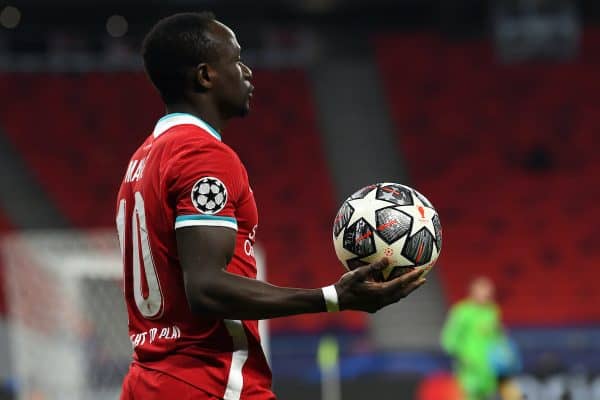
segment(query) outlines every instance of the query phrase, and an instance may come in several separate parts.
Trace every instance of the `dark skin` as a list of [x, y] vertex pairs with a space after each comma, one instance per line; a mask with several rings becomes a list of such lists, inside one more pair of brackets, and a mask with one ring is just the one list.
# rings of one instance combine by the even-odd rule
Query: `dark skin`
[[[223, 227], [205, 227], [193, 226], [176, 229], [176, 235], [179, 258], [183, 273], [187, 299], [193, 311], [201, 315], [225, 319], [255, 320], [309, 313], [325, 312], [326, 308], [321, 289], [304, 289], [281, 287], [229, 273], [225, 270], [233, 255], [237, 231]], [[252, 71], [240, 61], [240, 47], [234, 34], [227, 26], [215, 21], [210, 28], [210, 39], [214, 42], [215, 56], [211, 62], [200, 64], [188, 71], [188, 81], [180, 102], [167, 105], [167, 112], [185, 112], [198, 116], [220, 131], [229, 119], [245, 115], [249, 109], [249, 102], [253, 88], [251, 84]], [[338, 294], [340, 310], [355, 310], [373, 313], [385, 306], [397, 302], [425, 283], [420, 270], [414, 270], [386, 282], [377, 282], [373, 280], [388, 264], [387, 258], [344, 274], [335, 285]]]

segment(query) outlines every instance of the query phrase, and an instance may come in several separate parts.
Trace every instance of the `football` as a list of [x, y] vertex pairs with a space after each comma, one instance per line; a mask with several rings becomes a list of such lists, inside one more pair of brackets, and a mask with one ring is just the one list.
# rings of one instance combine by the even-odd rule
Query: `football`
[[390, 262], [388, 267], [384, 269], [378, 279], [387, 280], [406, 272], [414, 268], [423, 268], [423, 276], [431, 269], [439, 257], [442, 245], [442, 230], [439, 217], [431, 202], [419, 192], [407, 186], [394, 183], [378, 183], [360, 189], [344, 201], [335, 218], [333, 226], [333, 240], [337, 257], [348, 270], [372, 263], [384, 257], [388, 258]]

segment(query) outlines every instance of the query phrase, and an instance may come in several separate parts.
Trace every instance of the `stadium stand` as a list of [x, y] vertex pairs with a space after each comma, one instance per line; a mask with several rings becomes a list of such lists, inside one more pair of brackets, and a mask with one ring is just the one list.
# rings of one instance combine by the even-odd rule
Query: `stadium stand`
[[152, 129], [156, 116], [161, 114], [161, 106], [152, 88], [140, 73], [95, 73], [82, 75], [5, 73], [0, 75], [0, 87], [4, 93], [14, 93], [12, 97], [1, 100], [0, 119], [9, 137], [43, 188], [57, 207], [74, 226], [82, 228], [112, 226], [114, 218], [114, 208], [116, 192], [127, 161], [132, 152]]
[[[52, 200], [73, 225], [78, 228], [112, 227], [116, 192], [128, 159], [133, 151], [151, 130], [157, 118], [163, 113], [159, 99], [142, 73], [93, 73], [82, 75], [23, 74], [0, 74], [0, 88], [7, 93], [15, 93], [17, 97], [3, 100], [0, 109], [0, 119], [11, 140]], [[297, 70], [255, 71], [256, 96], [252, 100], [253, 110], [246, 119], [233, 122], [224, 133], [225, 141], [238, 151], [248, 170], [259, 208], [260, 224], [258, 240], [267, 255], [268, 277], [271, 282], [282, 285], [318, 287], [335, 281], [342, 269], [334, 254], [331, 242], [331, 225], [336, 209], [328, 170], [322, 153], [315, 121], [314, 107], [304, 73]], [[362, 330], [366, 319], [359, 314], [300, 317], [273, 321], [274, 329], [319, 330], [329, 325]]]
[[594, 205], [600, 193], [597, 177], [600, 170], [596, 157], [600, 85], [595, 76], [600, 66], [600, 59], [594, 49], [600, 44], [600, 32], [587, 32], [582, 59], [564, 64], [526, 64], [505, 67], [496, 63], [490, 45], [480, 41], [452, 43], [431, 35], [414, 36], [386, 35], [376, 38], [376, 53], [399, 138], [400, 150], [406, 157], [415, 186], [427, 194], [439, 210], [444, 230], [444, 247], [439, 268], [449, 300], [453, 302], [464, 296], [467, 282], [476, 275], [488, 275], [497, 283], [500, 304], [505, 312], [504, 319], [514, 325], [575, 324], [597, 321], [600, 317], [600, 293], [596, 288], [600, 251], [595, 242], [599, 234], [600, 209]]

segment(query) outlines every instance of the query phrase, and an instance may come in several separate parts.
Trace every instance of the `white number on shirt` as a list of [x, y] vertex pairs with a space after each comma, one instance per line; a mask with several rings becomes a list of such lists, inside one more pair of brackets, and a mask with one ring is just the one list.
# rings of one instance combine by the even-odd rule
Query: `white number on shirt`
[[[163, 307], [163, 299], [157, 274], [152, 255], [146, 222], [146, 217], [143, 198], [140, 192], [135, 192], [135, 202], [131, 220], [132, 226], [132, 242], [133, 250], [132, 254], [133, 258], [133, 288], [134, 298], [138, 309], [143, 316], [148, 319], [154, 319], [158, 318], [162, 315]], [[116, 222], [122, 255], [125, 258], [125, 235], [126, 231], [125, 226], [126, 202], [123, 198], [119, 204]], [[142, 292], [142, 273], [144, 274], [148, 288], [148, 293], [145, 298]]]

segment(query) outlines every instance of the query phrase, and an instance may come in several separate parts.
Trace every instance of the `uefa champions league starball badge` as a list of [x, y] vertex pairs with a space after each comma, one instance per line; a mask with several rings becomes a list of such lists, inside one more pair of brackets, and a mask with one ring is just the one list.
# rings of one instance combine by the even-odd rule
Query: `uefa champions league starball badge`
[[221, 211], [225, 206], [227, 202], [227, 190], [225, 184], [217, 178], [213, 177], [203, 177], [194, 184], [191, 193], [191, 199], [194, 206], [197, 210], [204, 214], [213, 215]]

